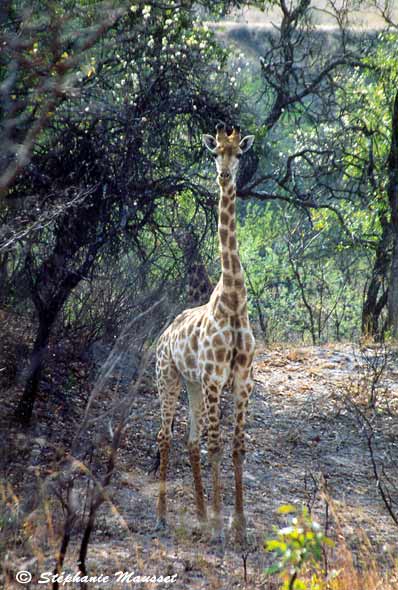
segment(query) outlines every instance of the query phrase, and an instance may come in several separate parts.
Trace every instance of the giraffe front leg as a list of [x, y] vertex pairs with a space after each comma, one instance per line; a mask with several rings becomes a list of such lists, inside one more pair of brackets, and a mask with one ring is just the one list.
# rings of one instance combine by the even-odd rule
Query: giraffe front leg
[[253, 383], [248, 370], [239, 371], [235, 374], [233, 387], [234, 399], [234, 424], [233, 455], [233, 462], [235, 481], [235, 505], [233, 525], [235, 533], [235, 539], [238, 544], [242, 545], [246, 543], [246, 520], [244, 511], [243, 474], [243, 466], [245, 454], [245, 441], [244, 432], [248, 402], [253, 388]]
[[222, 385], [216, 382], [209, 381], [204, 384], [204, 393], [207, 407], [208, 421], [208, 451], [211, 470], [212, 488], [212, 519], [211, 523], [212, 527], [212, 539], [214, 543], [219, 544], [223, 542], [222, 490], [220, 476], [220, 464], [222, 455], [220, 425], [220, 401], [222, 389]]
[[204, 400], [200, 384], [189, 382], [186, 383], [189, 401], [190, 421], [190, 426], [188, 444], [188, 451], [193, 475], [197, 517], [203, 529], [207, 523], [207, 508], [204, 493], [201, 473], [200, 452], [200, 439], [203, 428], [204, 416]]

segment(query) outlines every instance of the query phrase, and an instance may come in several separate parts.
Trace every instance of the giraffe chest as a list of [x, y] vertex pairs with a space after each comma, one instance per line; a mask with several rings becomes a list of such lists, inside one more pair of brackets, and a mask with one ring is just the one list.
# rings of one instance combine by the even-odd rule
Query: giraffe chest
[[234, 348], [234, 333], [231, 327], [227, 325], [221, 327], [216, 325], [212, 329], [204, 330], [201, 337], [198, 357], [199, 369], [202, 380], [206, 376], [223, 385], [228, 381], [231, 371]]
[[202, 382], [204, 374], [211, 375], [215, 380], [224, 381], [229, 377], [234, 347], [234, 333], [232, 328], [226, 323], [202, 321], [196, 324], [183, 327], [175, 334], [171, 344], [173, 358], [177, 368], [185, 380], [196, 382]]

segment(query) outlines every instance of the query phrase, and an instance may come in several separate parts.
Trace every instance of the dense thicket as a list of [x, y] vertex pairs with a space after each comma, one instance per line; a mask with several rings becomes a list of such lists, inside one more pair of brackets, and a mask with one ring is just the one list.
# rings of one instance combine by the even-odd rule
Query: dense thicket
[[[8, 289], [7, 305], [19, 305], [21, 279], [26, 285], [26, 293], [34, 306], [38, 324], [25, 390], [17, 412], [21, 418], [29, 420], [51, 331], [62, 309], [68, 318], [68, 325], [87, 319], [71, 296], [82, 281], [86, 308], [95, 304], [91, 296], [111, 269], [125, 276], [127, 266], [135, 274], [141, 268], [138, 290], [136, 281], [124, 295], [124, 308], [132, 309], [128, 299], [156, 288], [160, 292], [168, 282], [167, 262], [159, 263], [158, 245], [170, 232], [177, 195], [195, 192], [198, 206], [211, 207], [206, 189], [197, 185], [197, 161], [200, 156], [200, 131], [208, 128], [216, 119], [230, 119], [232, 90], [223, 71], [224, 54], [215, 44], [210, 33], [197, 25], [192, 6], [159, 8], [154, 4], [132, 6], [101, 36], [73, 74], [55, 113], [51, 111], [29, 162], [10, 185], [3, 210], [4, 234], [3, 280]], [[13, 99], [28, 111], [40, 104], [43, 98], [36, 96], [27, 101], [23, 95], [30, 81], [28, 73], [22, 66]], [[96, 337], [117, 335], [120, 319], [115, 308], [110, 318], [103, 308], [102, 332], [96, 324]], [[58, 55], [47, 57], [63, 61], [72, 59], [69, 38], [58, 34], [61, 21], [55, 21], [59, 46]], [[28, 41], [26, 50], [33, 55], [48, 50], [39, 24], [39, 32]], [[11, 47], [9, 61], [5, 63], [5, 83], [12, 83], [13, 56]], [[37, 121], [33, 113], [26, 122], [27, 135]], [[5, 177], [11, 159], [2, 160]], [[69, 17], [66, 23], [73, 33], [73, 22]], [[29, 18], [40, 20], [34, 11]], [[113, 296], [109, 304], [117, 305]]]
[[172, 236], [176, 228], [193, 228], [209, 270], [217, 275], [214, 229], [216, 195], [211, 162], [204, 156], [200, 134], [211, 131], [217, 121], [237, 122], [257, 136], [254, 154], [243, 161], [238, 184], [241, 253], [247, 276], [252, 318], [265, 340], [301, 339], [315, 342], [356, 337], [362, 332], [380, 337], [398, 332], [398, 239], [397, 206], [398, 167], [397, 34], [349, 33], [349, 14], [331, 4], [337, 26], [330, 36], [312, 26], [314, 14], [310, 0], [298, 0], [290, 6], [281, 0], [279, 29], [261, 33], [236, 28], [221, 36], [214, 22], [239, 5], [250, 4], [268, 8], [267, 2], [114, 2], [108, 6], [95, 2], [64, 2], [42, 4], [13, 2], [4, 4], [0, 14], [3, 48], [0, 65], [0, 116], [3, 150], [0, 160], [1, 217], [0, 298], [2, 307], [20, 314], [28, 329], [34, 327], [35, 335], [17, 416], [26, 423], [30, 419], [50, 338], [67, 338], [86, 347], [93, 341], [113, 341], [127, 320], [166, 295], [177, 306], [184, 303], [183, 281], [187, 262]]

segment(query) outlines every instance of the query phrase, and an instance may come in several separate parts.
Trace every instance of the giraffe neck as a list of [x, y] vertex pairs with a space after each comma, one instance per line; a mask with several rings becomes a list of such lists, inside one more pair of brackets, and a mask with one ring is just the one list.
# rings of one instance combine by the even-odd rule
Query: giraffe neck
[[227, 307], [229, 312], [235, 312], [239, 310], [246, 301], [246, 292], [243, 271], [239, 256], [236, 235], [236, 184], [232, 182], [220, 188], [218, 231], [221, 253], [221, 265], [222, 269], [221, 286], [221, 297], [220, 301]]

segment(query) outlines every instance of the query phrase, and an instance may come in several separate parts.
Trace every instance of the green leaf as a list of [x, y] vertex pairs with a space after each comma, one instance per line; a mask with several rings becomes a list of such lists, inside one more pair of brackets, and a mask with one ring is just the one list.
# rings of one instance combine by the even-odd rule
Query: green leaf
[[265, 569], [265, 573], [268, 575], [272, 575], [280, 572], [282, 568], [281, 567], [280, 565], [276, 564], [273, 565]]
[[286, 549], [286, 543], [276, 540], [270, 540], [266, 542], [266, 550], [269, 551], [279, 551], [284, 552]]
[[292, 505], [286, 504], [288, 505], [283, 505], [278, 508], [277, 511], [280, 514], [287, 514], [296, 512], [296, 507]]

